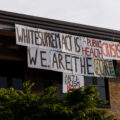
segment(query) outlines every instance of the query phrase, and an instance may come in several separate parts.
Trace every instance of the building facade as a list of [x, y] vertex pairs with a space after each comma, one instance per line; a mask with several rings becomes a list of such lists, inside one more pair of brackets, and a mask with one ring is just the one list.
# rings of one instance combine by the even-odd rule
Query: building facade
[[[17, 45], [16, 43], [15, 24], [17, 24], [36, 28], [63, 33], [73, 35], [87, 37], [91, 38], [104, 40], [106, 41], [119, 42], [120, 40], [120, 31], [113, 30], [85, 25], [78, 24], [55, 20], [26, 15], [18, 14], [9, 12], [1, 11], [0, 12], [0, 88], [4, 87], [5, 88], [13, 87], [16, 89], [20, 89], [22, 88], [22, 84], [23, 82], [28, 80], [32, 81], [36, 83], [34, 87], [34, 92], [41, 92], [45, 88], [52, 85], [57, 87], [59, 95], [61, 95], [62, 91], [62, 74], [63, 73], [54, 71], [46, 70], [41, 69], [29, 68], [27, 64], [27, 49], [26, 47]], [[108, 100], [108, 104], [106, 106], [110, 108], [115, 108], [120, 109], [120, 90], [119, 92], [120, 86], [120, 64], [119, 60], [113, 60], [116, 77], [114, 78], [91, 77], [88, 76], [84, 77], [85, 82], [85, 86], [92, 85], [97, 85], [98, 89], [100, 93], [100, 98]]]

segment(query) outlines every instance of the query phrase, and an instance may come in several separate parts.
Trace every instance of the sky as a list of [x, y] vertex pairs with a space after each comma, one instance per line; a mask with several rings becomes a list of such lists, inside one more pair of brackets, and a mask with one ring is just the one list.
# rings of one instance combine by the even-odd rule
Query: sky
[[120, 32], [120, 0], [0, 0], [0, 10], [8, 11], [12, 12], [19, 13], [41, 17], [59, 20], [65, 21], [69, 22], [82, 24], [95, 26], [105, 28], [119, 30]]

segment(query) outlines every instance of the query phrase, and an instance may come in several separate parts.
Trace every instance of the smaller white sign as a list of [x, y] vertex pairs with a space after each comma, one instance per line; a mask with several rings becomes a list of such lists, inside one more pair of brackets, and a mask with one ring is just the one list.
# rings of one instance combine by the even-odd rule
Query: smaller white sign
[[63, 73], [63, 93], [67, 93], [68, 90], [72, 88], [79, 88], [84, 86], [84, 76], [75, 75], [73, 74], [69, 74]]

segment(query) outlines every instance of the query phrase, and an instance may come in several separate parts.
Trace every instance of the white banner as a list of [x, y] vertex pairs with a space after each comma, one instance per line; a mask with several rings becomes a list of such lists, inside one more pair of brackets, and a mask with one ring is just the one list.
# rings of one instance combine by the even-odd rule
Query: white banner
[[69, 74], [63, 73], [63, 93], [68, 93], [66, 92], [72, 88], [79, 88], [84, 86], [84, 77], [82, 76], [71, 74]]
[[[16, 44], [28, 47], [27, 51], [28, 61], [28, 67], [42, 69], [51, 70], [60, 72], [64, 72], [70, 74], [86, 76], [95, 76], [110, 77], [111, 75], [107, 73], [104, 75], [97, 75], [97, 72], [101, 72], [98, 70], [102, 70], [103, 69], [95, 70], [104, 63], [107, 67], [111, 66], [109, 70], [114, 70], [112, 62], [108, 61], [109, 62], [105, 61], [103, 59], [111, 59], [120, 60], [120, 44], [117, 42], [104, 41], [102, 40], [92, 38], [77, 36], [58, 32], [52, 31], [36, 28], [19, 25], [15, 24], [16, 34]], [[100, 62], [100, 65], [97, 66], [96, 62], [103, 60], [103, 61], [104, 62]], [[93, 60], [93, 58], [95, 58], [99, 60]], [[111, 65], [112, 66], [106, 64], [108, 64], [111, 63]], [[104, 65], [102, 65], [102, 68], [104, 68]]]
[[43, 49], [48, 49], [48, 50], [64, 52], [81, 56], [91, 57], [95, 57], [102, 58], [102, 51], [101, 44], [101, 40], [79, 36], [72, 35], [58, 32], [51, 31], [42, 29], [29, 27], [21, 25], [17, 25], [16, 23], [15, 27], [16, 31], [16, 44], [29, 47], [35, 47]]
[[92, 58], [85, 57], [79, 56], [74, 56], [70, 54], [59, 52], [52, 51], [46, 50], [41, 49], [32, 47], [28, 47], [27, 51], [28, 59], [28, 67], [42, 69], [52, 70], [54, 71], [70, 73], [71, 75], [71, 73], [79, 75], [92, 76], [94, 76], [93, 63], [93, 62]]
[[105, 59], [116, 60], [120, 60], [120, 46], [119, 42], [103, 41], [102, 40], [102, 44], [103, 58]]

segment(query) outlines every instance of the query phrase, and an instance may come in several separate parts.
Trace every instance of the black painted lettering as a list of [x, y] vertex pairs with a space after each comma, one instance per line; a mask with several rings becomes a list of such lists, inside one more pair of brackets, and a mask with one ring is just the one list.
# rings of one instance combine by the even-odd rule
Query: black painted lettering
[[37, 54], [38, 52], [36, 48], [35, 54], [36, 55], [32, 56], [31, 55], [29, 47], [27, 51], [28, 51], [28, 57], [29, 59], [27, 60], [30, 60], [30, 64], [32, 64], [36, 65], [37, 59]]
[[56, 33], [51, 33], [52, 44], [53, 48], [57, 48], [58, 47], [57, 44]]
[[34, 31], [32, 30], [30, 30], [31, 36], [32, 44], [34, 44]]
[[75, 79], [76, 83], [76, 86], [79, 87], [80, 87], [79, 77], [77, 75], [76, 77], [76, 81]]
[[39, 41], [39, 45], [42, 46], [43, 42], [43, 38], [44, 40], [43, 35], [44, 33], [40, 31], [38, 32], [39, 34], [38, 33]]
[[78, 43], [79, 37], [74, 37], [74, 42], [75, 48], [75, 52], [80, 52], [80, 47]]
[[[65, 60], [66, 66], [66, 70], [72, 71], [72, 62], [71, 64], [72, 60], [71, 62], [71, 56], [69, 55], [65, 55]], [[69, 68], [70, 65], [71, 68]]]
[[58, 34], [60, 33], [56, 34], [56, 36], [55, 36], [57, 41], [58, 41], [59, 48], [61, 49], [61, 43], [60, 38], [60, 34]]
[[90, 69], [92, 66], [89, 62], [89, 60], [92, 61], [92, 58], [86, 58], [87, 68], [87, 72], [88, 74], [93, 75], [95, 73], [91, 72], [90, 73]]
[[56, 53], [53, 53], [52, 64], [52, 68], [56, 67], [55, 66], [56, 63], [57, 69], [60, 69], [58, 67], [58, 63], [56, 55]]
[[79, 57], [75, 56], [72, 56], [73, 59], [74, 57], [75, 63], [74, 62], [75, 68], [75, 72], [77, 72], [78, 71], [77, 66], [77, 60], [79, 60]]
[[53, 49], [53, 44], [52, 37], [51, 33], [47, 33], [47, 42], [49, 43], [49, 47], [52, 47]]
[[65, 48], [66, 50], [66, 44], [67, 46], [66, 42], [65, 37], [66, 36], [62, 35], [62, 41], [61, 39], [62, 44], [61, 42], [62, 49]]
[[38, 41], [39, 41], [38, 31], [35, 31], [35, 45], [39, 45]]
[[68, 84], [68, 78], [66, 74], [65, 77], [65, 84]]
[[[24, 39], [23, 34], [20, 34], [17, 27], [16, 26], [16, 31], [18, 39], [19, 42], [23, 42], [23, 37]], [[23, 29], [21, 30], [23, 31]], [[22, 33], [23, 33], [24, 32], [22, 32]]]
[[48, 66], [43, 63], [43, 62], [48, 60], [42, 56], [44, 55], [42, 54], [46, 54], [46, 51], [40, 51], [40, 55], [41, 65], [42, 67], [46, 67]]
[[27, 43], [28, 35], [28, 30], [26, 29], [22, 29], [22, 33], [24, 37], [23, 36], [24, 40], [24, 43]]
[[59, 67], [61, 70], [63, 68], [65, 71], [65, 68], [62, 62], [63, 60], [63, 56], [59, 53], [58, 55]]
[[[71, 37], [73, 36], [66, 36], [65, 38], [66, 40], [66, 44], [67, 50], [72, 51], [72, 46]], [[68, 41], [68, 42], [67, 43], [67, 41]]]
[[86, 64], [85, 66], [86, 62], [85, 64], [85, 58], [83, 57], [84, 58], [80, 57], [80, 61], [81, 69], [81, 74], [86, 74]]
[[30, 44], [30, 32], [31, 31], [27, 30], [27, 43]]
[[48, 37], [48, 33], [46, 32], [44, 32], [44, 37], [43, 42], [43, 46], [48, 46], [48, 40], [47, 42]]
[[71, 85], [71, 77], [72, 76], [68, 75], [68, 85]]

